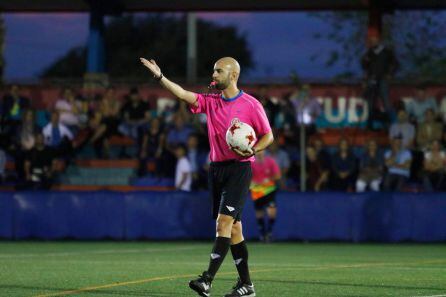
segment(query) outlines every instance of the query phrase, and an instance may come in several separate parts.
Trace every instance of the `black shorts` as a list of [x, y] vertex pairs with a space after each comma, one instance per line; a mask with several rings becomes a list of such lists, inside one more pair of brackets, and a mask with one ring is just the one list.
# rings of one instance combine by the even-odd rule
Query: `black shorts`
[[244, 205], [249, 192], [249, 188], [252, 176], [251, 166], [250, 162], [242, 162], [234, 160], [229, 161], [219, 162], [213, 162], [210, 164], [209, 177], [209, 184], [210, 192], [213, 204], [212, 210], [214, 219], [220, 214], [232, 216], [236, 221], [240, 221]]
[[276, 191], [274, 191], [256, 200], [254, 200], [254, 204], [255, 210], [262, 210], [266, 207], [275, 207], [276, 205], [276, 201], [275, 197]]

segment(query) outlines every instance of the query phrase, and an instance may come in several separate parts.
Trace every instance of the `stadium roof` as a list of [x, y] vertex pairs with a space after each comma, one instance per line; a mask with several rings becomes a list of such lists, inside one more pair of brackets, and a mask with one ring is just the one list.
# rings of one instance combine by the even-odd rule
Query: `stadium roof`
[[108, 13], [154, 11], [239, 11], [296, 10], [357, 10], [368, 9], [371, 2], [377, 2], [387, 10], [402, 9], [402, 10], [413, 9], [446, 9], [446, 0], [337, 0], [107, 0], [7, 0], [0, 0], [0, 12], [86, 12], [90, 10], [90, 3], [97, 5], [103, 5]]

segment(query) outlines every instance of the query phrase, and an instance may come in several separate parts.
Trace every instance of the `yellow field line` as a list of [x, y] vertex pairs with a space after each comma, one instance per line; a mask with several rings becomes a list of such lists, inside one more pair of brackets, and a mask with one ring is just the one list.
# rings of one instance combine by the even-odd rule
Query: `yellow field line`
[[[94, 291], [102, 289], [146, 283], [157, 281], [166, 280], [170, 280], [182, 278], [187, 278], [196, 276], [196, 274], [189, 274], [185, 275], [176, 275], [160, 277], [156, 277], [124, 282], [117, 282], [115, 283], [89, 287], [52, 293], [37, 295], [32, 297], [42, 297], [61, 296], [75, 294], [88, 291]], [[381, 266], [407, 265], [426, 264], [444, 263], [446, 260], [425, 260], [427, 261], [422, 261], [407, 263], [369, 263], [347, 264], [343, 264], [325, 265], [313, 267], [304, 267], [265, 269], [252, 270], [251, 273], [269, 272], [289, 270], [320, 270], [340, 268], [361, 268]], [[237, 272], [223, 272], [218, 275], [229, 275], [234, 274]]]

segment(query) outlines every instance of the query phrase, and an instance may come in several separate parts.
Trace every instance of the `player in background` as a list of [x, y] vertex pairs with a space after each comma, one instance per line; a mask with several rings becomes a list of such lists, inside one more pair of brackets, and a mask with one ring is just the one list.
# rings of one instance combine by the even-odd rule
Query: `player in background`
[[[281, 177], [281, 172], [279, 167], [275, 160], [271, 157], [266, 155], [264, 151], [257, 153], [256, 156], [256, 160], [252, 164], [252, 169], [253, 175], [250, 188], [251, 190], [251, 196], [253, 200], [256, 213], [256, 217], [260, 235], [260, 240], [268, 243], [271, 239], [272, 230], [276, 219], [277, 211], [275, 197], [277, 190], [277, 184]], [[267, 226], [265, 223], [265, 218], [268, 222]]]
[[[234, 297], [243, 296], [250, 297], [257, 296], [250, 278], [248, 263], [248, 250], [243, 236], [241, 220], [242, 211], [248, 194], [252, 175], [251, 164], [254, 160], [254, 155], [263, 150], [273, 142], [273, 134], [263, 107], [258, 100], [239, 89], [237, 84], [240, 73], [240, 65], [235, 59], [228, 57], [220, 59], [215, 63], [212, 76], [212, 81], [219, 94], [199, 94], [185, 90], [180, 86], [166, 78], [154, 60], [140, 59], [144, 66], [150, 70], [156, 80], [166, 89], [178, 98], [188, 103], [192, 113], [204, 113], [207, 117], [208, 136], [210, 144], [210, 156], [209, 185], [211, 197], [213, 201], [213, 214], [216, 221], [216, 237], [209, 261], [208, 269], [202, 273], [199, 278], [189, 282], [189, 287], [195, 291], [201, 296], [209, 296], [213, 280], [230, 248], [240, 278], [230, 292], [224, 297]], [[231, 150], [226, 142], [226, 132], [235, 118], [253, 127], [258, 140], [251, 149], [244, 151], [236, 149]]]

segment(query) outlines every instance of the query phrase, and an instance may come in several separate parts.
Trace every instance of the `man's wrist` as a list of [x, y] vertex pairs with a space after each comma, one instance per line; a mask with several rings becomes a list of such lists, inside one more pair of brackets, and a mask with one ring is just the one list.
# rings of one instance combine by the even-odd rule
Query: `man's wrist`
[[162, 72], [160, 72], [159, 76], [154, 76], [155, 80], [158, 82], [160, 82], [164, 76]]

